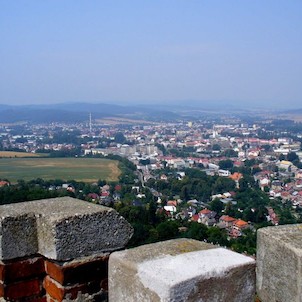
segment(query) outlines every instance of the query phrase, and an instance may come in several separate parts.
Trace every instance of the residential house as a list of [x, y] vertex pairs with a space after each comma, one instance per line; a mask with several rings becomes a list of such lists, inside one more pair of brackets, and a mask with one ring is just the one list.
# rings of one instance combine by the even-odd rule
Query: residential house
[[232, 227], [229, 231], [228, 233], [230, 237], [234, 238], [238, 238], [238, 237], [242, 236], [244, 230], [248, 228], [249, 228], [249, 224], [246, 222], [240, 219], [236, 221], [235, 222]]
[[192, 216], [191, 218], [190, 221], [199, 222], [199, 215], [197, 214], [193, 215]]
[[215, 217], [217, 213], [206, 208], [206, 209], [201, 210], [198, 214], [199, 216], [199, 222], [208, 226], [212, 226], [217, 223]]
[[272, 224], [277, 225], [278, 225], [279, 221], [279, 217], [277, 215], [274, 211], [273, 208], [269, 207], [267, 208], [268, 212], [267, 220], [270, 221], [271, 221]]
[[168, 206], [164, 206], [164, 210], [169, 213], [170, 213], [170, 214], [173, 218], [173, 214], [176, 213], [177, 209], [176, 210], [176, 206], [172, 206], [166, 205]]
[[239, 180], [244, 177], [243, 176], [241, 173], [237, 172], [234, 173], [228, 177], [231, 178], [234, 182], [235, 180], [236, 186], [236, 188], [239, 188]]
[[302, 179], [302, 170], [297, 170], [295, 174], [295, 178], [298, 179]]
[[100, 198], [100, 196], [96, 193], [90, 193], [86, 196], [93, 201], [98, 201]]
[[228, 170], [219, 169], [218, 171], [218, 175], [222, 177], [229, 177], [231, 174], [232, 173]]
[[217, 225], [221, 228], [225, 228], [228, 229], [232, 227], [236, 220], [237, 219], [227, 215], [222, 215], [219, 219], [219, 225]]
[[170, 200], [168, 201], [167, 202], [167, 206], [172, 206], [177, 207], [178, 203], [176, 200]]
[[168, 177], [164, 174], [163, 174], [160, 176], [160, 180], [167, 181], [168, 179]]
[[0, 182], [0, 187], [9, 186], [10, 184], [8, 181], [2, 180]]
[[287, 161], [284, 160], [280, 161], [277, 165], [278, 167], [281, 171], [290, 172], [293, 170], [291, 169], [293, 165], [292, 164], [290, 161]]

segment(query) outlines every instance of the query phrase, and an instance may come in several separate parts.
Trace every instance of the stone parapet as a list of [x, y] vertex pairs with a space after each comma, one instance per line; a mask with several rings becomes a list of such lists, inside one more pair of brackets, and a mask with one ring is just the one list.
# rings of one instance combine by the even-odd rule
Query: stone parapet
[[107, 301], [108, 281], [108, 259], [111, 252], [124, 248], [131, 237], [133, 232], [131, 225], [113, 209], [93, 204], [68, 197], [49, 199], [0, 206], [0, 301], [54, 302], [69, 301]]
[[279, 302], [281, 301], [302, 302], [302, 224], [296, 225], [289, 225], [269, 227], [263, 228], [258, 230], [257, 239], [257, 292], [261, 301], [264, 302]]
[[255, 291], [255, 260], [237, 253], [209, 244], [194, 240], [180, 239], [151, 244], [128, 250], [112, 253], [109, 260], [109, 301], [120, 302], [125, 301], [130, 302], [143, 301], [147, 302], [198, 301], [210, 302], [217, 301], [250, 302], [254, 301]]
[[211, 244], [189, 239], [170, 240], [121, 251], [125, 247], [133, 232], [132, 227], [115, 210], [67, 197], [0, 206], [0, 301], [29, 302], [101, 302], [106, 301], [115, 302], [125, 301], [130, 302], [138, 301], [147, 302], [193, 302], [197, 301], [210, 302], [215, 301], [254, 302], [256, 284], [257, 294], [262, 302], [302, 301], [302, 225], [293, 225], [269, 227], [258, 230], [257, 243], [257, 281], [255, 281], [255, 261], [251, 258]]
[[5, 260], [27, 256], [33, 254], [40, 254], [48, 258], [60, 261], [91, 255], [101, 252], [105, 252], [114, 251], [123, 248], [131, 238], [133, 230], [129, 223], [114, 210], [110, 208], [89, 203], [68, 197], [49, 199], [0, 206], [0, 259]]

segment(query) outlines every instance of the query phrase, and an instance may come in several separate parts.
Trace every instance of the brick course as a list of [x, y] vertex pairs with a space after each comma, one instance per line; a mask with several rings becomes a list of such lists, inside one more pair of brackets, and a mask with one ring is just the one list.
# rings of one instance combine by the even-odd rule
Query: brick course
[[42, 257], [32, 257], [30, 258], [13, 260], [11, 261], [0, 262], [0, 280], [4, 283], [8, 284], [17, 281], [27, 279], [31, 277], [37, 277], [45, 274], [44, 261]]
[[58, 282], [62, 285], [66, 285], [70, 284], [81, 283], [96, 280], [101, 280], [108, 277], [108, 263], [109, 255], [106, 255], [91, 259], [89, 258], [82, 260], [74, 261], [62, 263], [55, 261], [45, 260], [45, 266], [46, 272], [50, 277]]
[[38, 296], [42, 294], [42, 289], [41, 280], [38, 278], [34, 279], [21, 281], [20, 282], [14, 283], [8, 285], [4, 284], [0, 284], [0, 297], [5, 297], [3, 298], [13, 300], [23, 298], [25, 297]]
[[70, 286], [63, 286], [59, 283], [47, 275], [44, 280], [43, 285], [47, 293], [51, 298], [56, 300], [60, 302], [65, 298], [76, 299], [80, 291], [83, 295], [87, 293], [90, 294], [96, 293], [101, 290], [100, 286], [100, 282], [96, 281], [88, 282], [82, 284], [78, 284]]
[[108, 289], [108, 266], [109, 252], [98, 256], [88, 257], [66, 262], [61, 262], [48, 259], [38, 255], [25, 258], [21, 258], [0, 262], [0, 297], [14, 301], [23, 301], [24, 297], [29, 302], [44, 302], [48, 301], [55, 302], [60, 302], [65, 298], [76, 299], [79, 292], [91, 294], [95, 294], [102, 289], [102, 295], [106, 296]]

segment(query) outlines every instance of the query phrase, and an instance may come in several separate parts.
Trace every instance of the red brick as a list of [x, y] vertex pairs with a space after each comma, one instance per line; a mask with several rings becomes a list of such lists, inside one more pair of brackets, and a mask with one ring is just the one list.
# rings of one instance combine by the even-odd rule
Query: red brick
[[26, 299], [27, 302], [47, 302], [47, 300], [46, 296], [42, 296], [44, 297], [35, 297], [30, 299]]
[[4, 269], [5, 271], [4, 267], [5, 269], [5, 264], [1, 262], [0, 263], [0, 281], [4, 282]]
[[82, 284], [78, 284], [71, 286], [63, 286], [59, 283], [48, 276], [46, 276], [44, 280], [43, 285], [45, 289], [47, 294], [52, 298], [59, 301], [60, 302], [65, 298], [67, 298], [67, 296], [71, 299], [76, 299], [79, 292], [83, 294], [87, 293], [90, 294], [96, 293], [101, 290], [100, 289], [100, 283], [99, 281], [95, 281], [89, 282]]
[[15, 260], [3, 263], [2, 261], [0, 264], [0, 280], [6, 284], [20, 280], [28, 278], [42, 276], [45, 272], [44, 261], [42, 257], [34, 257], [20, 260]]
[[17, 299], [34, 296], [39, 296], [42, 292], [42, 288], [40, 280], [37, 277], [36, 279], [28, 280], [10, 284], [9, 285], [1, 284], [0, 285], [0, 289], [1, 297], [12, 300]]
[[81, 283], [85, 283], [89, 281], [96, 280], [102, 280], [108, 276], [108, 256], [103, 257], [99, 257], [96, 259], [88, 259], [85, 261], [82, 260], [62, 263], [46, 260], [45, 265], [46, 272], [50, 277], [58, 282], [63, 285]]

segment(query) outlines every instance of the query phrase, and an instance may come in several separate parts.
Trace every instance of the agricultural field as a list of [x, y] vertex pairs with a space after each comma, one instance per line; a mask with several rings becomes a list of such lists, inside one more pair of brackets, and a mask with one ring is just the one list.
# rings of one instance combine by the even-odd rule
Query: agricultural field
[[47, 154], [43, 153], [38, 154], [38, 153], [18, 152], [10, 151], [0, 151], [0, 158], [22, 158], [35, 157], [33, 158], [40, 157], [45, 157], [49, 155]]
[[53, 179], [73, 180], [91, 183], [101, 179], [111, 181], [117, 181], [120, 174], [121, 173], [118, 167], [118, 161], [95, 158], [40, 158], [0, 158], [0, 179], [7, 179], [13, 183], [20, 179], [27, 181], [32, 179], [41, 178], [46, 180]]

